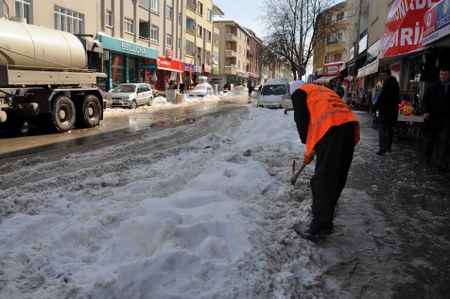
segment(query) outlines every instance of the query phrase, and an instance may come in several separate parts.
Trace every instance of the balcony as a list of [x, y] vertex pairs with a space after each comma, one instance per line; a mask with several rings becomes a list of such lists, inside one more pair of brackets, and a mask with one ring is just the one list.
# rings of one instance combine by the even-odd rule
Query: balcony
[[224, 70], [225, 74], [230, 75], [236, 75], [237, 73], [237, 69], [236, 65], [226, 65]]
[[232, 33], [227, 33], [226, 36], [226, 41], [229, 42], [237, 42], [238, 40], [237, 36]]
[[231, 50], [226, 49], [228, 50], [225, 50], [225, 57], [228, 58], [232, 58], [237, 57], [237, 52], [233, 50], [229, 49]]

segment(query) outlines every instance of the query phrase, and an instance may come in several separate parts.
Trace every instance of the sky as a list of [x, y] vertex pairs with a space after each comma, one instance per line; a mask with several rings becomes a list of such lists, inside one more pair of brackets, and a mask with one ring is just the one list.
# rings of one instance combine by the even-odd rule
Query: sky
[[232, 19], [236, 21], [240, 25], [253, 30], [260, 39], [264, 38], [264, 26], [260, 20], [263, 13], [261, 7], [265, 1], [257, 0], [234, 1], [230, 0], [214, 0], [213, 3], [219, 7], [224, 13], [226, 18]]
[[[376, 247], [364, 230], [363, 222], [368, 216], [362, 217], [357, 212], [362, 210], [377, 218], [377, 212], [367, 210], [367, 193], [345, 188], [340, 200], [340, 212], [347, 216], [336, 219], [337, 233], [330, 235], [325, 244], [319, 246], [298, 236], [292, 228], [299, 223], [309, 223], [311, 200], [309, 180], [314, 170], [314, 162], [305, 168], [294, 187], [290, 182], [293, 161], [301, 161], [305, 148], [300, 142], [291, 112], [252, 107], [214, 117], [203, 117], [190, 124], [158, 131], [149, 129], [136, 139], [117, 140], [115, 144], [85, 152], [77, 152], [48, 159], [39, 156], [15, 158], [0, 164], [2, 183], [0, 191], [0, 298], [18, 299], [37, 298], [262, 298], [352, 298], [334, 276], [339, 275], [358, 283], [355, 272], [333, 271], [355, 259], [352, 252], [360, 250], [359, 244]], [[372, 149], [376, 146], [376, 130], [363, 137], [353, 163], [360, 163], [374, 157]], [[159, 96], [152, 107], [144, 106], [134, 110], [106, 109], [105, 118], [132, 113], [143, 113], [152, 109], [168, 109], [172, 106]], [[185, 105], [203, 101], [248, 101], [243, 87], [226, 96], [189, 100]], [[203, 128], [214, 128], [206, 135], [178, 143], [175, 139]], [[364, 292], [377, 292], [378, 284], [369, 288], [361, 287]], [[374, 269], [369, 269], [371, 280], [378, 275]], [[163, 146], [161, 150], [150, 150], [155, 143]], [[172, 146], [165, 149], [163, 139]], [[343, 254], [348, 260], [339, 259]], [[386, 288], [387, 282], [379, 285]], [[361, 147], [370, 149], [362, 152]]]

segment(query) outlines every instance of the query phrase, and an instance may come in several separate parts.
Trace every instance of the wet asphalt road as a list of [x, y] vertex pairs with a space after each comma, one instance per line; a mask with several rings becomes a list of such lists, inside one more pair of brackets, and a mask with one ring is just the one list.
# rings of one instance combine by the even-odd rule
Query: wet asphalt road
[[186, 103], [169, 107], [153, 107], [147, 110], [139, 108], [136, 112], [130, 113], [115, 113], [120, 110], [112, 109], [110, 114], [108, 111], [98, 127], [86, 129], [74, 129], [65, 133], [57, 133], [45, 131], [41, 128], [30, 128], [26, 126], [20, 130], [12, 131], [0, 131], [0, 159], [15, 157], [23, 155], [36, 154], [44, 150], [48, 150], [63, 149], [69, 147], [93, 143], [105, 142], [134, 134], [149, 127], [154, 128], [166, 128], [192, 122], [201, 117], [211, 114], [220, 113], [220, 111], [245, 107], [249, 105], [246, 98], [242, 99], [237, 98], [233, 100], [211, 101], [200, 103], [194, 103], [190, 104]]
[[393, 283], [393, 298], [450, 298], [450, 173], [439, 173], [435, 160], [431, 165], [424, 163], [421, 159], [423, 144], [423, 138], [414, 136], [414, 138], [397, 134], [395, 135], [392, 155], [380, 157], [375, 155], [377, 148], [377, 131], [371, 128], [371, 119], [369, 114], [363, 113], [358, 115], [362, 128], [362, 135], [369, 136], [372, 142], [366, 142], [358, 150], [372, 157], [361, 163], [353, 163], [346, 187], [362, 190], [370, 196], [372, 202], [370, 204], [383, 215], [382, 221], [388, 229], [378, 237], [378, 246], [389, 254], [379, 258], [388, 259], [394, 264], [401, 265], [397, 268], [393, 267], [393, 276], [398, 278]]

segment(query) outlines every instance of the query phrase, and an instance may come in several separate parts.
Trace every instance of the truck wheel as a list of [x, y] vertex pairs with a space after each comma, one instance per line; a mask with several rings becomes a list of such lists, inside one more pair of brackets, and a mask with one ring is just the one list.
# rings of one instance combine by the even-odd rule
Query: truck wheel
[[101, 104], [98, 98], [94, 95], [88, 95], [84, 97], [81, 107], [77, 110], [77, 122], [80, 126], [89, 128], [97, 126], [100, 122], [102, 107], [101, 109]]
[[75, 122], [76, 116], [76, 111], [75, 106], [71, 99], [63, 95], [59, 95], [61, 96], [56, 97], [52, 105], [51, 117], [51, 121], [55, 129], [60, 132], [65, 132], [73, 128]]
[[0, 129], [14, 130], [22, 128], [25, 122], [23, 115], [20, 112], [16, 111], [6, 111], [7, 118], [5, 122], [0, 124]]

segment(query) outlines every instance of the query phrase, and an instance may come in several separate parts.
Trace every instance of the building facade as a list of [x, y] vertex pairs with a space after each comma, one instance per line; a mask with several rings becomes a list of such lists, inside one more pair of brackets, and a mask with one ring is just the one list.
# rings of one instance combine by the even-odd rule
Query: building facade
[[[210, 0], [83, 0], [78, 1], [60, 0], [45, 1], [29, 0], [0, 0], [0, 17], [24, 21], [31, 24], [67, 31], [81, 36], [90, 43], [90, 47], [96, 47], [100, 57], [87, 57], [87, 65], [107, 74], [108, 78], [104, 88], [109, 89], [122, 82], [145, 82], [153, 84], [158, 90], [163, 91], [167, 88], [169, 81], [174, 80], [183, 90], [195, 84], [199, 76], [221, 76], [229, 78], [229, 83], [236, 82], [242, 83], [248, 76], [248, 33], [235, 22], [226, 26], [214, 26], [213, 21], [214, 3]], [[216, 6], [216, 11], [221, 11]]]
[[313, 72], [317, 80], [317, 83], [332, 84], [339, 81], [341, 72], [345, 69], [345, 63], [348, 59], [349, 48], [347, 43], [348, 37], [349, 20], [348, 19], [347, 2], [342, 2], [326, 10], [319, 15], [318, 18], [316, 41], [314, 49], [313, 66]]

